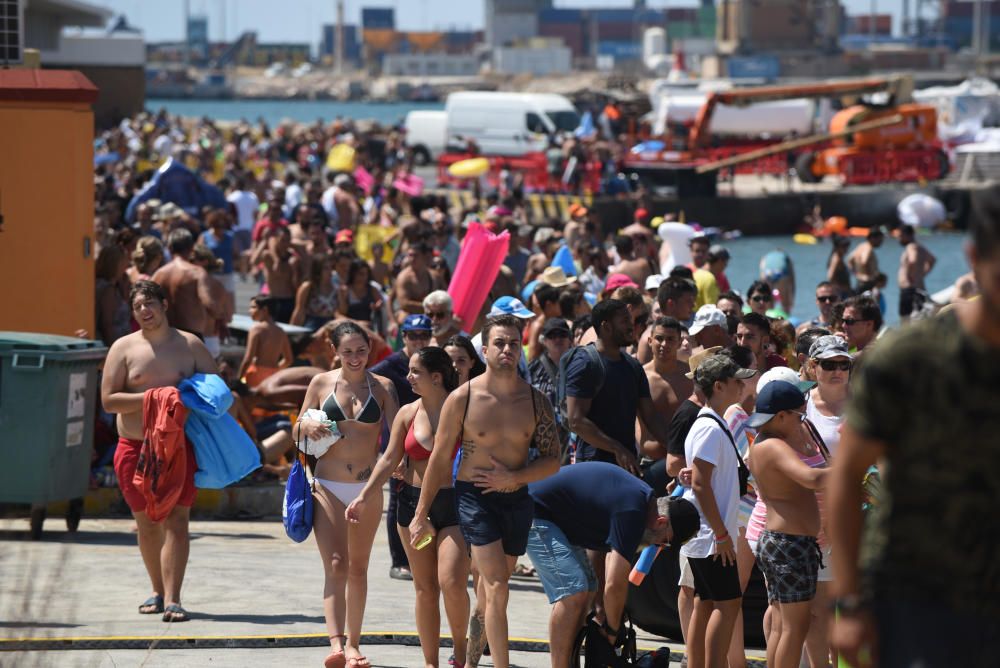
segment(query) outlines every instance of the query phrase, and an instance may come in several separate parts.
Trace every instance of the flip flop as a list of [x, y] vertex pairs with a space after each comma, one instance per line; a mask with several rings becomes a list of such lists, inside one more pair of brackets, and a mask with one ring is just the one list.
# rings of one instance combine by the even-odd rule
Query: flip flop
[[344, 653], [342, 650], [333, 652], [324, 660], [324, 668], [345, 668], [346, 664], [346, 658]]
[[352, 667], [361, 668], [370, 668], [371, 664], [365, 656], [360, 655], [356, 657], [352, 657], [348, 659], [348, 665]]
[[[164, 612], [164, 601], [162, 596], [158, 595], [154, 595], [149, 598], [139, 606], [139, 614], [159, 614]], [[149, 609], [144, 610], [144, 608], [153, 608]]]
[[179, 622], [186, 622], [190, 620], [190, 617], [187, 612], [178, 604], [171, 604], [164, 609], [162, 621], [170, 623]]

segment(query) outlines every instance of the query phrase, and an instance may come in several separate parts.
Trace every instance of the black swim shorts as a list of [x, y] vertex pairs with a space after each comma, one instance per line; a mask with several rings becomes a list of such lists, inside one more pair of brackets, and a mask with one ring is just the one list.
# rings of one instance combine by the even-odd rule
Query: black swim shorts
[[918, 304], [919, 298], [918, 290], [915, 288], [901, 288], [899, 294], [899, 317], [907, 317], [920, 308], [920, 304]]
[[[436, 531], [459, 524], [456, 505], [455, 490], [451, 488], [441, 488], [436, 496], [431, 506], [429, 516], [430, 522]], [[396, 498], [396, 521], [399, 526], [408, 527], [413, 520], [421, 491], [418, 487], [400, 481]]]
[[695, 593], [701, 600], [724, 601], [742, 598], [742, 593], [739, 583], [739, 578], [736, 564], [733, 562], [724, 566], [721, 557], [710, 556], [706, 558], [688, 558], [689, 564], [693, 578]]
[[526, 486], [509, 493], [497, 492], [485, 493], [471, 482], [456, 481], [455, 486], [460, 527], [468, 544], [472, 546], [481, 546], [490, 544], [498, 540], [502, 541], [503, 550], [506, 555], [515, 556], [525, 555], [529, 532], [533, 518], [534, 505]]
[[757, 561], [766, 581], [769, 602], [788, 603], [806, 602], [812, 600], [816, 593], [818, 572], [821, 565], [821, 553], [816, 537], [769, 531], [764, 531], [759, 538], [757, 549]]

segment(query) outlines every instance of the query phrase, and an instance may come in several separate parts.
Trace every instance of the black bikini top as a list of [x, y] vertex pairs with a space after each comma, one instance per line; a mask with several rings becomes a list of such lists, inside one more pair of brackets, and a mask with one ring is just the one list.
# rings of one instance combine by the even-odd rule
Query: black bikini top
[[349, 420], [336, 398], [337, 379], [333, 388], [320, 407], [327, 415], [329, 419], [335, 422], [358, 422], [368, 424], [375, 424], [381, 420], [382, 414], [380, 405], [375, 401], [371, 386], [370, 375], [367, 379], [368, 383], [369, 397], [355, 418]]

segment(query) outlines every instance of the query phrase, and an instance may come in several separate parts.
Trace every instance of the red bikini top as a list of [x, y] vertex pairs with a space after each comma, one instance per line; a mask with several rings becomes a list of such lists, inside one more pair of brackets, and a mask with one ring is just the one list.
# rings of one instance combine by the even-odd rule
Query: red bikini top
[[[410, 425], [404, 441], [404, 451], [411, 459], [418, 460], [428, 460], [432, 452], [424, 447], [417, 439], [414, 432], [414, 421]], [[455, 448], [452, 454], [452, 459], [454, 459], [461, 444], [460, 440], [456, 442]]]

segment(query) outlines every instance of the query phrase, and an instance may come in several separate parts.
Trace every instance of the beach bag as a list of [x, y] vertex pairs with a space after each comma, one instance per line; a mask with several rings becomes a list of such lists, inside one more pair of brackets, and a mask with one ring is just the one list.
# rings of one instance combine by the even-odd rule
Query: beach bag
[[[309, 480], [303, 460], [305, 456], [299, 456], [294, 463], [286, 484], [282, 510], [283, 523], [286, 533], [293, 541], [300, 543], [308, 538], [313, 527], [314, 502], [312, 484]], [[304, 448], [308, 449], [308, 437], [304, 437]]]

